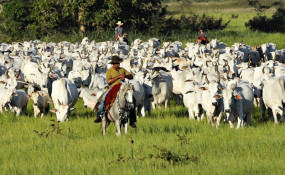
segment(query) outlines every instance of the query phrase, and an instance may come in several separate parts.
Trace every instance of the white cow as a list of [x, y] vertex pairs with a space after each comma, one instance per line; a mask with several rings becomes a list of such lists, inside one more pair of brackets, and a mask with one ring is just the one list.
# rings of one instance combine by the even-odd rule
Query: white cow
[[154, 71], [152, 75], [151, 74], [152, 84], [152, 92], [154, 101], [152, 102], [152, 106], [155, 110], [155, 106], [158, 105], [160, 106], [163, 102], [165, 105], [165, 107], [166, 109], [169, 104], [170, 100], [170, 96], [172, 92], [173, 88], [173, 85], [172, 78], [170, 75], [163, 71]]
[[34, 117], [36, 117], [40, 115], [41, 117], [41, 118], [48, 113], [49, 109], [49, 103], [48, 105], [49, 98], [48, 93], [44, 91], [35, 91], [37, 92], [32, 92], [30, 96], [29, 94], [28, 97], [32, 99], [34, 103], [33, 105], [34, 111]]
[[[186, 80], [185, 83], [186, 88], [186, 92], [184, 93], [183, 94], [183, 100], [184, 106], [188, 109], [189, 119], [190, 120], [194, 120], [196, 116], [197, 120], [200, 120], [200, 115], [202, 113], [201, 102], [201, 91], [199, 90], [199, 86], [192, 80]], [[203, 119], [203, 115], [202, 117], [201, 119]]]
[[205, 112], [208, 119], [208, 122], [210, 122], [212, 126], [215, 126], [214, 121], [214, 119], [218, 119], [216, 120], [217, 122], [216, 127], [219, 127], [221, 119], [222, 119], [223, 105], [223, 101], [220, 94], [219, 90], [219, 86], [221, 86], [218, 82], [211, 80], [213, 81], [209, 82], [206, 77], [206, 82], [208, 83], [200, 88], [203, 90], [202, 95], [202, 107]]
[[253, 90], [249, 84], [243, 81], [240, 82], [235, 84], [229, 84], [227, 88], [226, 89], [220, 88], [222, 89], [222, 93], [223, 94], [219, 95], [223, 97], [224, 110], [227, 114], [227, 119], [230, 123], [230, 127], [233, 128], [235, 119], [237, 118], [238, 120], [237, 128], [239, 128], [243, 127], [244, 121], [245, 119], [248, 126], [250, 123], [251, 114], [253, 109], [253, 102], [254, 98], [253, 94]]
[[277, 114], [281, 115], [283, 121], [285, 121], [284, 118], [284, 113], [285, 93], [285, 85], [284, 76], [280, 77], [276, 77], [270, 78], [263, 83], [263, 91], [262, 91], [264, 106], [265, 104], [266, 109], [270, 108], [272, 111], [275, 123], [279, 123], [278, 122]]
[[98, 101], [98, 99], [105, 91], [105, 89], [97, 89], [99, 88], [90, 89], [86, 87], [82, 86], [81, 89], [81, 91], [79, 97], [83, 99], [84, 103], [84, 107], [86, 108], [87, 107], [94, 111], [95, 109], [95, 107]]
[[52, 112], [56, 113], [57, 119], [58, 121], [63, 122], [67, 120], [70, 115], [72, 110], [74, 110], [73, 106], [74, 106], [78, 99], [78, 93], [77, 89], [75, 85], [71, 80], [65, 78], [61, 78], [53, 82], [52, 87], [52, 93], [51, 95], [54, 105], [55, 108], [51, 110]]

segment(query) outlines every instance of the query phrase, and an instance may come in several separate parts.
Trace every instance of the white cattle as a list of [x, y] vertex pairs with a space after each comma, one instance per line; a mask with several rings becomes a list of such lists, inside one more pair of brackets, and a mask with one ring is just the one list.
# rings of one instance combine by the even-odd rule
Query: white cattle
[[158, 105], [160, 106], [163, 102], [165, 105], [165, 107], [166, 109], [169, 104], [170, 100], [170, 96], [173, 89], [173, 85], [172, 78], [169, 74], [163, 71], [160, 71], [156, 70], [155, 72], [154, 70], [151, 76], [152, 82], [152, 92], [154, 101], [152, 102], [152, 106], [155, 110], [155, 106]]
[[98, 103], [98, 100], [100, 97], [105, 91], [105, 89], [97, 89], [99, 88], [90, 89], [86, 87], [82, 86], [81, 89], [79, 97], [83, 99], [84, 103], [84, 107], [86, 108], [87, 107], [94, 111], [97, 103]]
[[96, 88], [103, 89], [108, 86], [107, 82], [106, 81], [105, 74], [101, 74], [96, 73], [92, 74], [91, 79], [90, 86], [89, 84], [89, 89], [94, 89]]
[[201, 91], [199, 91], [199, 86], [192, 80], [186, 80], [185, 83], [186, 88], [186, 92], [184, 93], [183, 94], [183, 101], [184, 105], [187, 109], [188, 110], [189, 120], [194, 120], [196, 116], [197, 120], [200, 120], [200, 114], [202, 113], [201, 102]]
[[58, 121], [63, 122], [67, 120], [70, 115], [72, 110], [74, 110], [73, 106], [74, 106], [77, 101], [78, 97], [78, 93], [77, 89], [75, 85], [71, 80], [63, 78], [61, 78], [53, 82], [52, 87], [52, 92], [51, 96], [55, 108], [51, 110], [53, 111], [52, 112], [56, 113], [57, 119]]
[[30, 96], [29, 94], [28, 96], [34, 103], [33, 102], [34, 113], [34, 117], [36, 117], [40, 115], [41, 117], [41, 118], [49, 112], [49, 102], [48, 104], [49, 98], [48, 93], [44, 91], [35, 91], [37, 92], [32, 92]]
[[138, 80], [135, 79], [127, 81], [132, 84], [134, 88], [133, 87], [134, 91], [135, 108], [136, 106], [138, 111], [138, 116], [142, 116], [145, 117], [145, 101], [147, 97], [147, 92], [146, 94], [145, 89], [143, 85], [144, 84], [141, 84]]
[[282, 77], [276, 77], [270, 78], [267, 80], [263, 82], [263, 89], [262, 93], [264, 105], [265, 105], [266, 109], [270, 108], [272, 111], [275, 123], [278, 123], [278, 119], [277, 114], [281, 115], [283, 121], [285, 121], [284, 118], [284, 114], [285, 108], [284, 110], [285, 96], [285, 85], [284, 76], [280, 76]]
[[3, 91], [0, 96], [1, 98], [0, 103], [0, 112], [2, 112], [2, 107], [6, 107], [4, 108], [9, 109], [14, 112], [15, 112], [17, 116], [21, 115], [22, 114], [26, 115], [28, 100], [28, 98], [26, 92], [22, 90], [16, 90], [10, 87], [5, 87], [3, 90]]
[[241, 128], [244, 124], [244, 119], [246, 122], [248, 126], [250, 124], [250, 120], [253, 108], [253, 102], [254, 98], [253, 95], [253, 91], [251, 87], [248, 83], [241, 81], [241, 82], [234, 84], [229, 84], [227, 88], [221, 88], [222, 92], [222, 94], [218, 97], [223, 97], [224, 110], [227, 114], [227, 119], [230, 123], [230, 127], [233, 128], [235, 124], [233, 124], [237, 117], [238, 121], [237, 128]]
[[[206, 77], [206, 80], [207, 84], [203, 86], [199, 87], [203, 90], [202, 93], [202, 107], [205, 112], [208, 119], [208, 123], [209, 121], [213, 127], [214, 126], [219, 127], [221, 119], [222, 119], [223, 105], [223, 101], [220, 94], [219, 89], [220, 85], [218, 79], [218, 82], [211, 80], [213, 81], [209, 82]], [[214, 120], [215, 118], [217, 122], [215, 126], [214, 122]]]

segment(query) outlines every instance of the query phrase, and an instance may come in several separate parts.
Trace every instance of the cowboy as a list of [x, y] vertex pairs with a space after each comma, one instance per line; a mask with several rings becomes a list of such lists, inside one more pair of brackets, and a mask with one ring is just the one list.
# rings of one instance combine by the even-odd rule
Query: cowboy
[[[123, 68], [120, 67], [120, 63], [124, 60], [116, 56], [112, 56], [111, 62], [108, 63], [113, 65], [112, 66], [112, 67], [107, 70], [106, 73], [106, 80], [109, 86], [109, 88], [98, 100], [99, 102], [101, 97], [100, 107], [97, 114], [97, 118], [93, 121], [96, 123], [97, 123], [101, 122], [102, 118], [105, 114], [104, 107], [105, 98], [106, 96], [113, 86], [125, 80], [125, 78], [129, 79], [133, 79], [133, 76], [128, 71]], [[135, 109], [134, 109], [130, 111], [130, 126], [134, 128], [136, 128], [135, 121], [136, 123], [136, 118]]]
[[204, 45], [208, 43], [206, 31], [205, 33], [203, 29], [200, 29], [199, 33], [198, 31], [198, 36], [196, 41], [200, 40], [202, 45], [203, 43]]
[[123, 35], [123, 26], [122, 28], [123, 23], [120, 21], [119, 21], [115, 24], [119, 25], [115, 28], [115, 36], [116, 40], [118, 37], [122, 37]]

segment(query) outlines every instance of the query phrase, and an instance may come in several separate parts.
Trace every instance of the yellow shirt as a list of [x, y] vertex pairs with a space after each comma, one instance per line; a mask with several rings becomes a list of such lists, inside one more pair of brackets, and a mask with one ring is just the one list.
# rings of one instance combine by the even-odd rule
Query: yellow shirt
[[[123, 68], [119, 68], [117, 72], [112, 66], [111, 68], [109, 68], [106, 72], [106, 78], [107, 82], [110, 78], [113, 78], [120, 75], [121, 74], [130, 75], [130, 73], [126, 70]], [[121, 80], [119, 79], [117, 80], [113, 83], [109, 86], [111, 87], [119, 83], [120, 83]]]

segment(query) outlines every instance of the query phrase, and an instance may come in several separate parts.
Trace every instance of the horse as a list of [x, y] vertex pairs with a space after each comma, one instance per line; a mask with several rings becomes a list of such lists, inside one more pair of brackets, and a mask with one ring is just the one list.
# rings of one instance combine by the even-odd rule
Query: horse
[[132, 84], [128, 83], [123, 83], [120, 88], [118, 92], [115, 100], [113, 104], [109, 110], [107, 110], [107, 114], [102, 118], [102, 127], [103, 137], [106, 133], [106, 129], [110, 122], [114, 122], [116, 126], [116, 134], [117, 136], [121, 136], [121, 125], [123, 125], [125, 129], [125, 134], [129, 133], [128, 132], [128, 127], [129, 113], [131, 109], [135, 108], [133, 94], [134, 96], [134, 87]]

